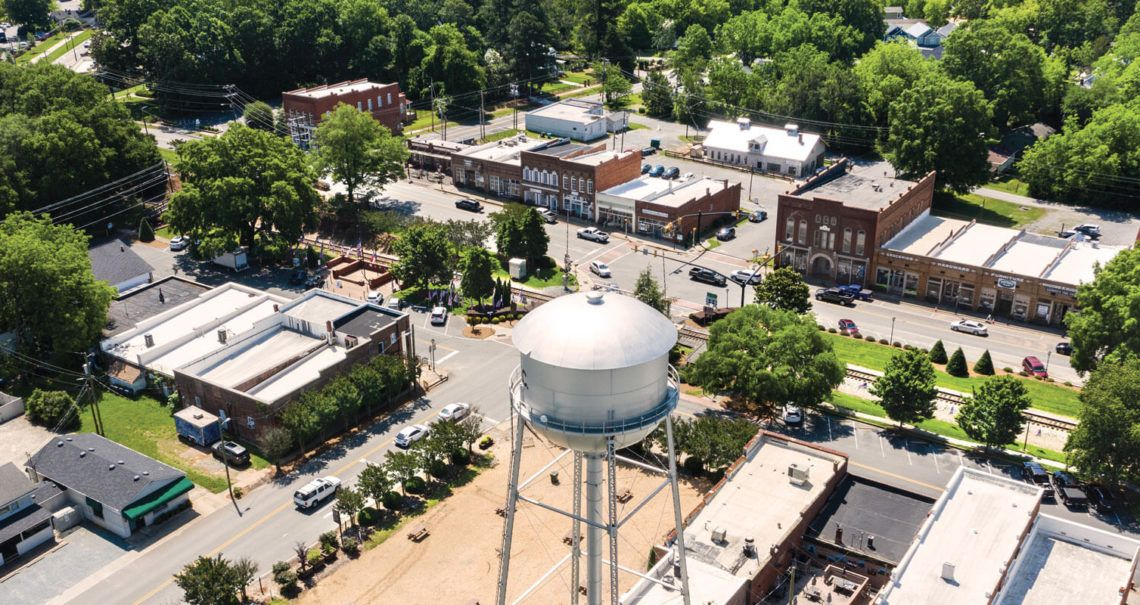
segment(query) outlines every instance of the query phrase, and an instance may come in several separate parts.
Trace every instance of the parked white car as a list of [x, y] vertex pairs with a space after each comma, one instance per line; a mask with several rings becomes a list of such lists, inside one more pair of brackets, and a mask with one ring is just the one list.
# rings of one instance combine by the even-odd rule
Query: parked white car
[[447, 308], [440, 306], [432, 308], [430, 319], [432, 325], [444, 325], [447, 321]]
[[177, 236], [170, 240], [170, 244], [169, 246], [171, 251], [178, 251], [186, 249], [190, 244], [190, 238], [186, 236]]
[[341, 485], [341, 481], [337, 476], [331, 476], [317, 478], [297, 490], [294, 494], [293, 499], [296, 506], [301, 509], [309, 509], [333, 497], [336, 493]]
[[609, 278], [612, 276], [611, 271], [607, 264], [599, 261], [591, 261], [589, 267], [590, 271], [600, 277]]
[[601, 243], [608, 243], [609, 235], [605, 232], [593, 227], [585, 227], [587, 228], [578, 229], [576, 233], [578, 238], [585, 239]]
[[784, 410], [783, 419], [786, 426], [792, 427], [799, 426], [803, 424], [804, 417], [802, 409], [796, 406], [786, 406]]
[[951, 330], [981, 336], [988, 336], [988, 330], [986, 326], [980, 322], [969, 320], [958, 320], [950, 324]]
[[549, 209], [544, 208], [536, 210], [546, 223], [551, 224], [557, 223], [557, 218], [554, 212]]
[[747, 285], [754, 285], [759, 284], [762, 280], [762, 275], [758, 269], [756, 270], [735, 270], [730, 274], [729, 279], [730, 279], [738, 284]]
[[428, 426], [420, 424], [415, 424], [404, 428], [395, 436], [395, 444], [399, 447], [404, 448], [408, 448], [417, 441], [421, 440], [429, 434], [430, 430]]
[[373, 304], [380, 305], [383, 301], [383, 297], [380, 291], [374, 290], [370, 290], [367, 294], [366, 298], [366, 302]]
[[438, 416], [441, 421], [456, 421], [461, 420], [470, 414], [470, 405], [466, 403], [452, 403], [441, 409]]

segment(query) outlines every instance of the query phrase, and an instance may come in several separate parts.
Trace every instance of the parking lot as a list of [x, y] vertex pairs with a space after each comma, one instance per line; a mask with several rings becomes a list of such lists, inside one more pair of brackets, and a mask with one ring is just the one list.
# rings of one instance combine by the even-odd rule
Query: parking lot
[[70, 530], [58, 539], [55, 548], [43, 545], [39, 558], [18, 562], [13, 570], [4, 569], [7, 574], [0, 582], [0, 594], [4, 603], [21, 604], [46, 603], [101, 569], [130, 552], [131, 548], [127, 542], [107, 532], [81, 525]]

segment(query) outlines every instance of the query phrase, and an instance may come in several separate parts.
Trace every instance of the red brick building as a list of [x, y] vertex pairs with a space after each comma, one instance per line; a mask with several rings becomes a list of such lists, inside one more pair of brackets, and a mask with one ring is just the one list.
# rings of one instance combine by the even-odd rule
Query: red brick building
[[315, 128], [326, 114], [342, 103], [370, 112], [374, 118], [395, 133], [401, 133], [407, 102], [397, 83], [384, 84], [371, 82], [366, 79], [355, 80], [294, 90], [283, 93], [283, 111], [291, 135], [298, 144], [308, 146]]
[[606, 151], [606, 144], [590, 145], [563, 143], [558, 145], [522, 152], [522, 180], [523, 198], [526, 203], [545, 207], [561, 215], [567, 214], [596, 221], [597, 217], [595, 198], [597, 192], [637, 178], [640, 173], [640, 154], [632, 151]]
[[931, 208], [934, 186], [934, 172], [930, 173], [917, 182], [853, 173], [849, 161], [843, 159], [789, 192], [779, 195], [776, 222], [776, 243], [779, 250], [778, 265], [791, 267], [809, 276], [840, 284], [854, 283], [866, 286], [873, 282], [875, 250]]
[[[674, 237], [679, 240], [690, 237], [699, 227], [702, 232], [706, 231], [718, 221], [722, 221], [740, 209], [741, 185], [724, 180], [716, 180], [705, 177], [682, 180], [673, 180], [657, 177], [643, 176], [604, 190], [598, 194], [598, 221], [609, 229], [658, 237]], [[672, 225], [672, 231], [666, 230], [666, 225]]]

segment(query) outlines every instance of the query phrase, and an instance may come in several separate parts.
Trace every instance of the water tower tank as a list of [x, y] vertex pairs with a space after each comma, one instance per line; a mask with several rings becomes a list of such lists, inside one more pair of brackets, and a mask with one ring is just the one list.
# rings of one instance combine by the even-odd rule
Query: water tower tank
[[678, 381], [667, 360], [677, 338], [676, 328], [665, 316], [635, 298], [596, 291], [559, 297], [529, 313], [513, 331], [513, 341], [521, 354], [521, 363], [510, 383], [515, 409], [533, 428], [554, 442], [581, 452], [605, 452], [607, 436], [614, 436], [617, 449], [643, 440], [678, 404]]

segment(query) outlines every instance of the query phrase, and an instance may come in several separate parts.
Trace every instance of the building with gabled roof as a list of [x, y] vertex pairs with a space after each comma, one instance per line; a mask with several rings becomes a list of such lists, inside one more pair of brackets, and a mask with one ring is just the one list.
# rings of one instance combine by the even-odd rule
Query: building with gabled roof
[[711, 120], [708, 125], [710, 131], [699, 152], [708, 160], [744, 167], [754, 171], [775, 173], [796, 178], [801, 178], [811, 174], [823, 165], [825, 146], [820, 135], [802, 132], [797, 124], [786, 124], [783, 129], [753, 124], [749, 118], [739, 118], [734, 122]]
[[88, 253], [95, 279], [106, 282], [116, 289], [120, 293], [124, 292], [150, 282], [152, 278], [154, 269], [125, 243], [116, 238], [105, 243], [89, 248]]

